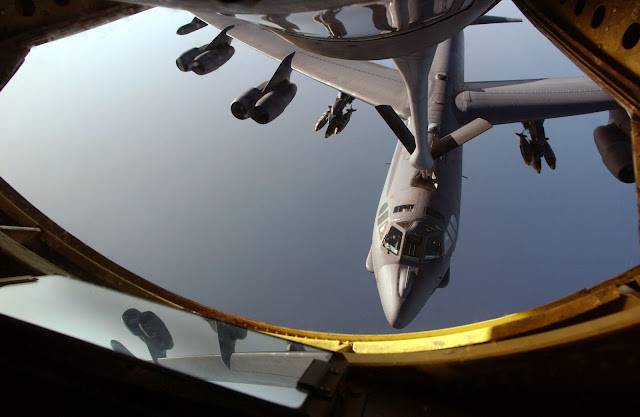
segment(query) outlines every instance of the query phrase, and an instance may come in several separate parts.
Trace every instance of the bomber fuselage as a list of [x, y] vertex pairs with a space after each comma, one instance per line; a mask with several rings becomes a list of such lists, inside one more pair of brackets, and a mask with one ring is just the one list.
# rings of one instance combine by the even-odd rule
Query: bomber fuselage
[[[462, 170], [462, 146], [435, 160], [433, 168], [429, 173], [420, 172], [410, 164], [408, 151], [399, 142], [395, 150], [377, 210], [373, 230], [371, 251], [367, 259], [367, 269], [374, 273], [385, 316], [392, 327], [403, 328], [412, 321], [438, 287], [447, 285], [445, 279], [456, 243], [460, 208]], [[430, 145], [459, 127], [454, 111], [455, 106], [454, 99], [463, 82], [463, 34], [461, 33], [438, 46], [429, 74], [428, 105], [428, 140]], [[435, 173], [436, 189], [420, 186], [421, 177], [429, 177]]]

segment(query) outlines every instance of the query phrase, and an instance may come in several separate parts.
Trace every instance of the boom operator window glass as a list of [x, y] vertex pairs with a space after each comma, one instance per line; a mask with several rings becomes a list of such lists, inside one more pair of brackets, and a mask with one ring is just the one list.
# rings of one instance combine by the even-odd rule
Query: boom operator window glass
[[99, 346], [149, 362], [234, 390], [281, 405], [294, 408], [300, 407], [307, 398], [307, 391], [298, 389], [298, 381], [313, 361], [328, 361], [331, 354], [308, 346], [303, 347], [275, 337], [238, 327], [189, 312], [62, 276], [45, 276], [37, 281], [3, 287], [0, 291], [0, 313]]
[[386, 236], [383, 242], [383, 245], [388, 251], [393, 253], [394, 255], [398, 255], [400, 247], [402, 240], [403, 233], [396, 228], [392, 226]]

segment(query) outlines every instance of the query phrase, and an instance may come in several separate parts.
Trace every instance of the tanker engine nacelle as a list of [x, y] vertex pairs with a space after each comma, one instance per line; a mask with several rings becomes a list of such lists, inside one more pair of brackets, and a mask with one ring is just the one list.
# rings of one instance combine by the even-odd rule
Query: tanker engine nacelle
[[266, 81], [255, 88], [249, 89], [235, 99], [231, 106], [232, 114], [237, 118], [242, 120], [250, 117], [258, 123], [263, 124], [268, 123], [278, 117], [291, 102], [295, 96], [297, 89], [297, 85], [285, 80], [280, 83], [271, 91], [265, 92]]
[[297, 90], [297, 86], [289, 81], [291, 70], [292, 53], [283, 60], [271, 79], [262, 83], [255, 88], [251, 88], [243, 93], [234, 100], [231, 106], [231, 112], [238, 119], [243, 120], [250, 117], [258, 123], [263, 124], [268, 123], [278, 117], [291, 102], [295, 96]]
[[628, 116], [624, 110], [612, 110], [610, 114], [609, 124], [605, 126], [599, 126], [594, 131], [594, 139], [598, 150], [607, 169], [619, 180], [626, 183], [633, 183], [635, 180], [633, 164], [633, 156], [629, 133], [629, 121]]
[[201, 46], [200, 48], [193, 48], [185, 52], [176, 59], [176, 64], [181, 71], [185, 72], [192, 71], [199, 75], [204, 75], [214, 71], [230, 60], [236, 50], [230, 45], [231, 39], [226, 33], [234, 26], [229, 26], [222, 31], [210, 44]]
[[231, 113], [238, 119], [243, 120], [249, 118], [250, 114], [258, 100], [262, 97], [264, 89], [269, 82], [265, 81], [256, 87], [248, 89], [236, 98], [231, 105]]
[[214, 71], [230, 60], [230, 58], [235, 54], [235, 50], [230, 44], [226, 44], [223, 46], [206, 51], [196, 57], [191, 66], [191, 70], [198, 75], [204, 75]]
[[291, 102], [297, 91], [297, 86], [289, 81], [283, 81], [273, 90], [265, 94], [259, 99], [250, 113], [251, 118], [258, 123], [265, 124], [273, 120], [280, 115]]

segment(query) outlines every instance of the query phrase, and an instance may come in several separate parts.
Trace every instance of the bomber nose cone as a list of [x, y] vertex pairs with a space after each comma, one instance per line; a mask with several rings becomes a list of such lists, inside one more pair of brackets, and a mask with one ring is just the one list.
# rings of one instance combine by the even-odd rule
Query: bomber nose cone
[[391, 326], [399, 329], [405, 327], [411, 320], [407, 321], [402, 312], [402, 308], [406, 300], [400, 297], [398, 290], [399, 272], [399, 264], [391, 264], [381, 267], [378, 273], [378, 288], [382, 306], [386, 319]]
[[406, 327], [416, 317], [440, 283], [442, 274], [442, 267], [426, 272], [410, 271], [407, 266], [396, 264], [389, 264], [381, 267], [378, 271], [377, 277], [378, 281], [378, 289], [384, 313], [387, 320], [392, 327], [399, 329]]

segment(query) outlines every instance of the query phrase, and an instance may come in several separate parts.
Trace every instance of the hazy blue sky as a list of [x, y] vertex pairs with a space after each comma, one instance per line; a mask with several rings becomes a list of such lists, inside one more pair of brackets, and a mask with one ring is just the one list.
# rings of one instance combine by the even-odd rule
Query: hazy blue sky
[[[299, 92], [291, 105], [277, 120], [266, 126], [233, 118], [228, 107], [235, 96], [271, 76], [278, 63], [238, 43], [233, 60], [214, 73], [201, 77], [180, 72], [173, 61], [185, 50], [209, 42], [217, 33], [211, 27], [180, 38], [174, 31], [192, 18], [188, 13], [157, 9], [34, 49], [19, 72], [0, 94], [0, 175], [50, 217], [98, 251], [149, 280], [192, 299], [229, 312], [285, 326], [342, 332], [395, 333], [384, 318], [373, 276], [364, 269], [378, 199], [395, 143], [394, 136], [371, 106], [355, 101], [356, 114], [344, 132], [327, 140], [312, 127], [336, 95], [334, 90], [294, 73]], [[517, 124], [496, 127], [465, 146], [462, 206], [458, 245], [452, 261], [450, 286], [437, 292], [406, 331], [426, 330], [495, 317], [540, 305], [597, 283], [639, 263], [634, 185], [619, 184], [606, 170], [593, 143], [593, 128], [608, 121], [607, 113], [546, 121], [545, 128], [559, 162], [553, 173], [545, 165], [540, 176], [522, 162], [515, 133], [523, 129]], [[518, 24], [486, 25], [466, 29], [466, 79], [472, 81], [577, 75], [581, 72], [527, 22]], [[509, 2], [497, 6], [491, 13], [519, 18], [520, 12]]]

